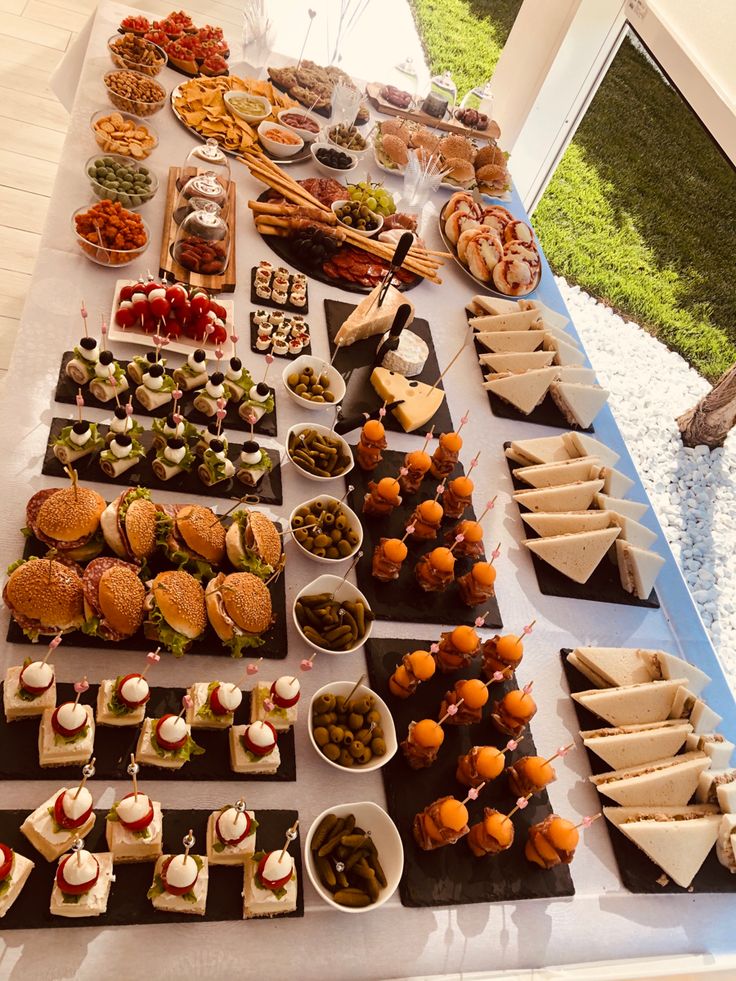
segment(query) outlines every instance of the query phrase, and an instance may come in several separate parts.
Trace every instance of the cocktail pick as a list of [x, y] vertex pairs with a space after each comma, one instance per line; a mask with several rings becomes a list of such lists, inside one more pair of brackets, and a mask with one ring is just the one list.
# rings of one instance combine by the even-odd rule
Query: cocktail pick
[[189, 830], [182, 840], [182, 844], [184, 845], [184, 857], [187, 858], [189, 854], [191, 848], [194, 847], [195, 841], [193, 834], [193, 829], [189, 829]]
[[363, 673], [358, 680], [349, 694], [344, 701], [344, 706], [347, 707], [355, 693], [364, 681], [365, 679], [365, 673]]
[[435, 425], [433, 424], [429, 431], [425, 435], [425, 441], [422, 448], [421, 452], [424, 453], [429, 443], [432, 438], [434, 433]]
[[181, 718], [184, 716], [188, 709], [192, 707], [193, 701], [191, 697], [186, 693], [182, 698], [182, 708], [177, 718]]
[[76, 470], [70, 464], [65, 465], [65, 470], [70, 479], [75, 496], [75, 501], [78, 497], [78, 475]]
[[89, 689], [89, 685], [86, 674], [83, 679], [79, 681], [74, 684], [74, 690], [76, 694], [74, 705], [76, 706], [79, 702], [80, 696]]
[[441, 725], [450, 717], [456, 715], [459, 709], [464, 703], [464, 698], [460, 698], [456, 703], [447, 705], [446, 713], [438, 720], [438, 724]]
[[[432, 391], [436, 388], [458, 359], [467, 345], [469, 340], [469, 336], [466, 336], [461, 346], [445, 368], [440, 374], [432, 386]], [[467, 419], [469, 414], [466, 413], [457, 432], [459, 432], [462, 426]]]
[[265, 360], [266, 366], [262, 380], [262, 382], [265, 382], [271, 365], [275, 361], [274, 356], [272, 352], [270, 352], [265, 355]]
[[176, 388], [172, 391], [173, 409], [173, 415], [174, 421], [177, 426], [181, 420], [181, 416], [178, 412], [177, 406], [179, 401], [182, 397], [183, 393], [181, 389]]
[[472, 787], [470, 788], [466, 797], [462, 802], [463, 805], [467, 804], [469, 801], [473, 801], [477, 800], [481, 790], [485, 787], [487, 781], [484, 781], [476, 787]]
[[342, 578], [335, 587], [330, 595], [330, 599], [334, 599], [335, 594], [346, 580], [351, 571], [353, 570], [363, 555], [363, 551], [361, 550], [356, 555]]
[[113, 389], [113, 393], [116, 405], [119, 409], [120, 405], [119, 398], [117, 392], [119, 386], [115, 378], [114, 371], [112, 365], [109, 368], [109, 373], [110, 383]]
[[479, 614], [475, 619], [474, 624], [475, 627], [482, 627], [485, 625], [485, 621], [491, 610], [489, 609]]
[[406, 526], [404, 534], [400, 542], [405, 542], [406, 538], [413, 534], [415, 530], [415, 525], [411, 523]]
[[134, 753], [130, 753], [130, 762], [126, 769], [127, 774], [130, 776], [132, 781], [134, 794], [134, 800], [137, 801], [138, 789], [137, 777], [139, 772], [140, 767], [136, 761]]
[[62, 642], [62, 634], [58, 634], [50, 641], [46, 655], [43, 659], [42, 663], [47, 663], [52, 654], [56, 649]]
[[132, 394], [128, 401], [125, 405], [125, 411], [127, 416], [130, 417], [133, 415], [134, 410], [132, 402]]
[[592, 816], [585, 816], [578, 824], [573, 827], [578, 828], [588, 829], [594, 822], [602, 816], [602, 811]]
[[316, 11], [310, 8], [308, 8], [309, 21], [300, 52], [300, 53], [296, 68], [296, 72], [300, 67], [313, 22], [316, 15]]
[[88, 337], [88, 328], [87, 324], [88, 312], [84, 301], [82, 299], [80, 309], [80, 314], [82, 318], [83, 322], [84, 333], [85, 337]]
[[48, 571], [47, 582], [50, 587], [53, 576], [53, 560], [57, 553], [57, 550], [54, 548], [50, 548], [47, 552], [46, 556], [46, 560], [48, 563]]
[[84, 848], [85, 843], [83, 838], [75, 835], [71, 848], [71, 851], [76, 854], [77, 864], [81, 866], [81, 853]]
[[147, 652], [146, 659], [147, 663], [142, 672], [141, 677], [145, 677], [150, 668], [160, 662], [160, 646], [154, 651]]
[[[456, 431], [456, 434], [459, 434], [463, 427], [468, 423], [470, 415], [470, 410], [467, 410], [464, 416], [461, 418], [459, 427]], [[464, 343], [463, 347], [466, 345]], [[467, 344], [467, 337], [466, 342]]]
[[234, 682], [229, 685], [230, 690], [234, 692], [235, 690], [239, 689], [241, 684], [245, 682], [248, 675], [253, 673], [249, 670], [251, 666], [249, 663], [246, 668], [239, 678]]
[[533, 791], [522, 797], [518, 798], [514, 807], [505, 817], [511, 818], [513, 814], [520, 810], [524, 810], [528, 805], [529, 799], [533, 796]]
[[453, 544], [450, 546], [449, 551], [452, 553], [456, 547], [460, 544], [465, 540], [465, 536], [461, 533], [460, 533], [455, 536]]
[[445, 484], [443, 480], [437, 485], [436, 492], [433, 500], [437, 501], [440, 497], [444, 495], [445, 491]]
[[242, 504], [246, 502], [250, 495], [244, 495], [241, 497], [235, 498], [231, 498], [235, 503], [222, 514], [214, 514], [213, 520], [210, 522], [210, 526], [217, 522], [221, 522]]
[[297, 831], [299, 824], [298, 818], [291, 827], [285, 832], [285, 840], [283, 848], [279, 857], [279, 861], [283, 858], [291, 843], [291, 842], [295, 840], [297, 836]]
[[81, 388], [78, 388], [78, 392], [75, 397], [75, 401], [78, 409], [78, 421], [81, 422], [83, 421], [82, 416], [82, 409], [85, 404], [84, 399]]
[[233, 347], [233, 357], [237, 357], [237, 344], [239, 340], [239, 336], [235, 333], [228, 335]]
[[254, 662], [249, 663], [246, 670], [248, 675], [252, 675], [257, 673], [259, 669], [260, 664], [264, 657], [260, 657]]
[[551, 763], [554, 760], [558, 758], [562, 758], [575, 746], [574, 741], [566, 745], [558, 747], [558, 748], [554, 754], [544, 761], [545, 764]]
[[76, 800], [87, 781], [95, 775], [95, 766], [96, 758], [92, 757], [82, 768], [82, 778], [72, 799]]
[[312, 670], [313, 666], [313, 662], [319, 652], [315, 650], [309, 658], [302, 659], [300, 663], [300, 669], [305, 672]]
[[473, 459], [472, 459], [467, 471], [466, 476], [470, 475], [473, 469], [477, 467], [480, 455], [482, 454], [480, 450]]
[[106, 350], [106, 339], [108, 331], [108, 326], [103, 316], [101, 319], [101, 347], [103, 351]]
[[521, 632], [521, 637], [530, 635], [536, 623], [536, 618], [525, 626], [523, 628]]
[[490, 563], [492, 566], [496, 559], [500, 556], [501, 545], [500, 541], [493, 550], [490, 557]]
[[227, 412], [225, 408], [219, 408], [216, 410], [217, 428], [217, 433], [218, 437], [220, 436], [222, 427], [223, 420], [226, 418]]

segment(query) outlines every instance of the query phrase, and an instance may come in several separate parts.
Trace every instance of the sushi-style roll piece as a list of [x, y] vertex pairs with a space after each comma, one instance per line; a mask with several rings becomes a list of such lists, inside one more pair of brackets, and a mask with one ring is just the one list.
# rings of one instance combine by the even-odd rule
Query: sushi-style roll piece
[[129, 385], [123, 368], [114, 359], [111, 351], [101, 351], [95, 367], [95, 377], [90, 382], [89, 390], [91, 395], [99, 401], [105, 403], [129, 389]]
[[64, 465], [71, 464], [83, 458], [99, 452], [104, 448], [105, 440], [99, 433], [96, 424], [81, 420], [63, 428], [57, 438], [53, 440], [52, 445], [54, 456]]
[[189, 354], [184, 365], [174, 371], [173, 378], [176, 384], [185, 391], [191, 391], [205, 385], [208, 379], [207, 368], [207, 357], [204, 349], [198, 348]]

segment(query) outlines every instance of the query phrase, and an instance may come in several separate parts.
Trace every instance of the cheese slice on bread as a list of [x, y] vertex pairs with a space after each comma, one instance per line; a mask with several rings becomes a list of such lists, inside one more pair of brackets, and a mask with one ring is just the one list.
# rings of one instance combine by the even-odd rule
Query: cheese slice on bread
[[561, 413], [569, 424], [578, 426], [583, 429], [589, 428], [598, 413], [606, 403], [609, 392], [600, 386], [569, 382], [555, 381], [550, 387], [550, 394]]
[[[596, 480], [580, 481], [548, 487], [517, 491], [512, 495], [517, 503], [533, 511], [566, 511], [587, 510], [602, 485], [602, 480]], [[615, 534], [611, 540], [615, 539]]]
[[553, 359], [553, 352], [533, 351], [528, 353], [518, 352], [480, 354], [479, 359], [480, 363], [494, 372], [519, 371], [525, 371], [548, 367]]
[[599, 478], [601, 469], [593, 458], [583, 458], [551, 464], [544, 464], [514, 469], [513, 476], [534, 488], [538, 488]]
[[619, 576], [622, 588], [642, 600], [648, 599], [659, 571], [665, 563], [665, 559], [659, 554], [618, 539], [616, 547], [616, 556], [619, 572]]
[[710, 767], [710, 759], [703, 753], [693, 752], [649, 762], [638, 766], [593, 775], [589, 778], [601, 794], [624, 806], [656, 806], [660, 805], [683, 806], [687, 804], [695, 792], [701, 772]]
[[605, 510], [612, 511], [630, 518], [638, 522], [647, 511], [647, 505], [640, 502], [626, 500], [612, 497], [604, 493], [598, 493], [595, 498], [595, 505], [601, 510]]
[[572, 534], [606, 529], [611, 526], [610, 519], [606, 512], [583, 510], [566, 512], [521, 512], [521, 519], [542, 538]]
[[619, 454], [606, 445], [588, 434], [572, 431], [563, 434], [561, 438], [567, 448], [569, 457], [596, 456], [602, 464], [613, 467], [619, 461]]
[[544, 399], [557, 374], [557, 370], [554, 366], [540, 369], [513, 373], [508, 372], [488, 377], [482, 387], [512, 405], [525, 415], [529, 415]]
[[684, 679], [672, 679], [665, 681], [648, 682], [605, 689], [595, 689], [572, 693], [572, 698], [582, 706], [614, 726], [633, 725], [664, 721], [670, 718], [670, 714], [678, 688], [684, 683]]
[[534, 554], [564, 575], [576, 582], [582, 584], [586, 583], [595, 570], [620, 531], [617, 527], [601, 530], [526, 540], [522, 543]]
[[681, 749], [692, 730], [692, 726], [686, 722], [678, 720], [668, 720], [663, 722], [621, 727], [613, 727], [582, 731], [580, 734], [586, 747], [614, 769], [632, 767], [656, 760], [673, 756]]
[[569, 459], [571, 455], [567, 450], [562, 436], [554, 436], [550, 437], [541, 437], [511, 442], [505, 453], [508, 458], [525, 466], [527, 465], [558, 462]]
[[640, 548], [647, 549], [656, 541], [657, 535], [644, 525], [627, 516], [618, 513], [614, 511], [605, 511], [601, 513], [609, 514], [611, 525], [615, 525], [621, 529], [621, 534], [618, 540], [625, 541]]
[[539, 314], [536, 310], [518, 311], [506, 314], [486, 315], [470, 318], [469, 323], [475, 331], [510, 332], [527, 331], [535, 321], [539, 319]]
[[524, 332], [505, 332], [501, 331], [487, 332], [476, 333], [474, 340], [478, 341], [482, 346], [493, 352], [501, 353], [522, 352], [532, 352], [540, 348], [543, 340], [543, 333], [534, 331]]
[[604, 480], [604, 486], [603, 490], [605, 494], [614, 497], [625, 498], [630, 489], [634, 486], [634, 481], [624, 474], [612, 467], [603, 467], [601, 474]]

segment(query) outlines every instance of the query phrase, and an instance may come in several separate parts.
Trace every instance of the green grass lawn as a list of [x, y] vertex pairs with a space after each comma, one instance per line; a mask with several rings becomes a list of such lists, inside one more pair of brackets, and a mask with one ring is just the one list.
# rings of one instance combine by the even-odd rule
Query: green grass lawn
[[[736, 361], [736, 290], [732, 274], [736, 245], [736, 175], [682, 100], [633, 46], [624, 42], [534, 214], [534, 224], [553, 269], [648, 329], [712, 381]], [[520, 5], [519, 0], [410, 0], [432, 71], [451, 69], [461, 93], [490, 75]]]

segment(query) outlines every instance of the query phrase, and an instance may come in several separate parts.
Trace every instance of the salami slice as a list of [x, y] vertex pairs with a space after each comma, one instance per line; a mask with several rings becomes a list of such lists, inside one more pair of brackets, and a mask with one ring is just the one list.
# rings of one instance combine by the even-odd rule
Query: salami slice
[[36, 525], [38, 513], [45, 502], [47, 500], [57, 492], [57, 488], [47, 488], [39, 491], [31, 497], [26, 506], [26, 523], [36, 537], [39, 537]]

